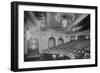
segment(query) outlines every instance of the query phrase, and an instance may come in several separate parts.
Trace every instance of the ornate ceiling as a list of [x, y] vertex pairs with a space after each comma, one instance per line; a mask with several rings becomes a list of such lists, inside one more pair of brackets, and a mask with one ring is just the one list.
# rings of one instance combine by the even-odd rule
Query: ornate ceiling
[[[87, 26], [88, 27], [90, 27], [90, 23], [89, 22], [90, 22], [90, 18], [89, 14], [77, 13], [65, 13], [51, 12], [33, 12], [29, 11], [31, 12], [26, 11], [25, 14], [25, 18], [27, 18], [31, 20], [33, 24], [38, 25], [39, 25], [41, 30], [54, 29], [52, 30], [62, 31], [66, 33], [73, 32], [75, 32], [83, 28], [84, 24], [85, 25], [87, 24], [85, 23], [86, 21], [88, 23]], [[83, 23], [81, 22], [85, 19], [85, 22], [84, 21]]]

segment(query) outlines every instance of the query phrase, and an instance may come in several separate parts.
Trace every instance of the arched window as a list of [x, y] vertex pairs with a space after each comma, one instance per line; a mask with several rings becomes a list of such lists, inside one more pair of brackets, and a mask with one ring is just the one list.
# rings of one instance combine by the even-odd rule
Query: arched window
[[56, 44], [55, 38], [54, 37], [50, 37], [48, 41], [48, 48], [54, 47]]
[[65, 43], [64, 42], [63, 38], [59, 38], [58, 41], [58, 45], [61, 44]]

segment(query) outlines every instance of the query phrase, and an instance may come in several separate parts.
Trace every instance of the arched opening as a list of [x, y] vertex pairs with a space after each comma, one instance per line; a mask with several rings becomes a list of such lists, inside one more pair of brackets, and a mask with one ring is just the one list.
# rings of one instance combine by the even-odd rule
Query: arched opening
[[48, 41], [48, 48], [50, 48], [56, 46], [56, 41], [54, 37], [50, 37]]
[[63, 38], [59, 38], [58, 41], [58, 45], [61, 44], [65, 43], [64, 42]]

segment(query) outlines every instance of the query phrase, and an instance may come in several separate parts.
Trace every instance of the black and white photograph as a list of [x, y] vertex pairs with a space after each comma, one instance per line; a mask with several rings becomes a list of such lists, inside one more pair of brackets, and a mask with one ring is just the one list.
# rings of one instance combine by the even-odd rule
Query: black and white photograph
[[21, 2], [12, 2], [11, 13], [12, 14], [11, 19], [11, 39], [12, 43], [11, 47], [11, 70], [14, 71], [22, 71], [39, 70], [56, 69], [71, 68], [88, 67], [92, 67], [97, 66], [97, 7], [95, 6], [73, 5], [57, 4], [41, 3]]
[[71, 13], [53, 12], [48, 12], [30, 11], [24, 11], [24, 51], [25, 49], [24, 56], [24, 60], [25, 62], [32, 61], [40, 61], [57, 60], [64, 60], [81, 59], [89, 59], [91, 58], [91, 54], [90, 49], [91, 51], [90, 44], [90, 25], [90, 14], [78, 13]]

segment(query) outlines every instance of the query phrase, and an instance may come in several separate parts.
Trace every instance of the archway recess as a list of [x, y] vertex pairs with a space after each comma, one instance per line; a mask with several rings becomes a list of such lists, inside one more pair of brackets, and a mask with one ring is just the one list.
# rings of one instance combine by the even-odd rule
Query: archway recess
[[58, 41], [58, 45], [61, 44], [65, 43], [64, 42], [64, 39], [63, 38], [59, 38]]
[[50, 48], [56, 46], [56, 41], [54, 37], [50, 37], [48, 40], [48, 48]]

